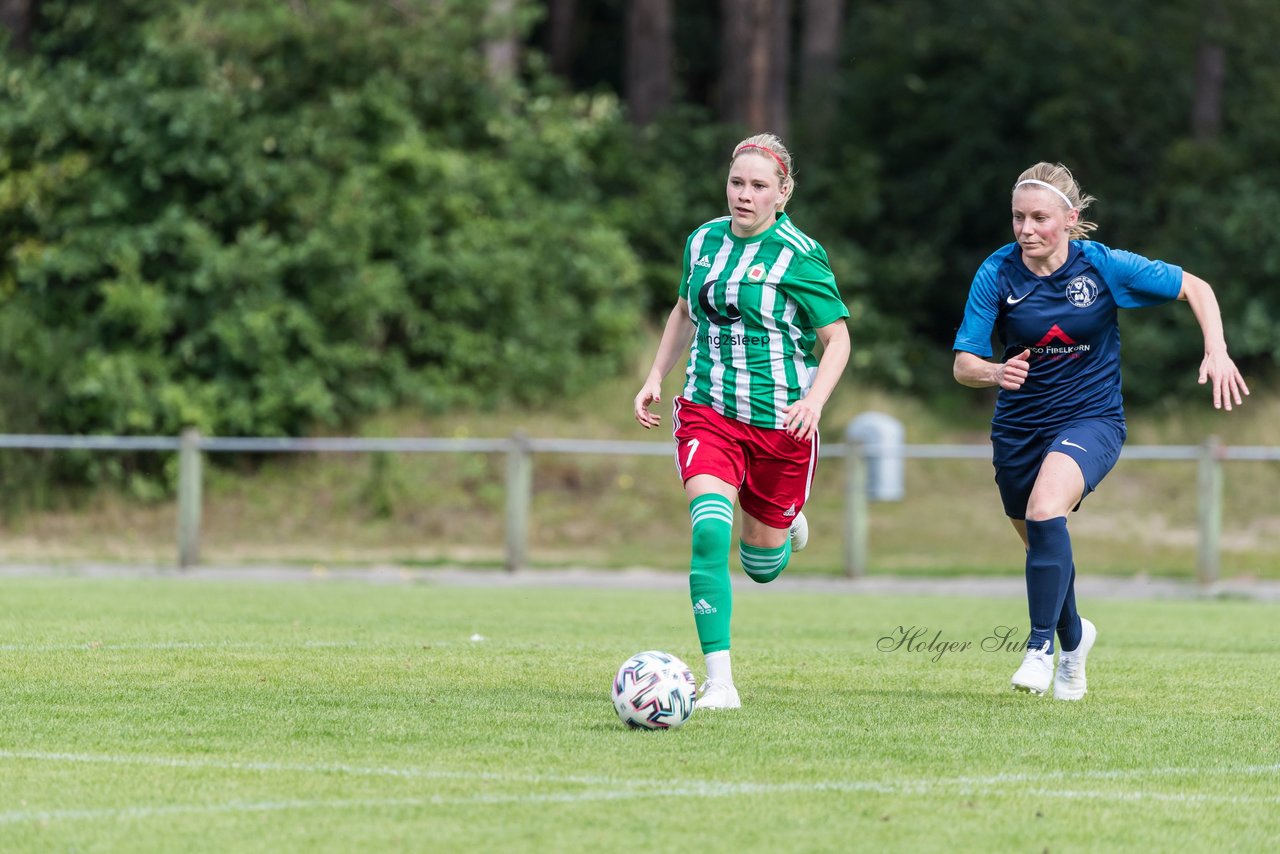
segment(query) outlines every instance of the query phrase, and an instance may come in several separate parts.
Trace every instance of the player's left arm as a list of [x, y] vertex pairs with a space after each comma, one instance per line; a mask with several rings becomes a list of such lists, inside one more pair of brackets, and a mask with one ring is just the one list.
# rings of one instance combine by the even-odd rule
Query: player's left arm
[[1228, 354], [1219, 305], [1212, 288], [1205, 280], [1183, 270], [1181, 289], [1177, 298], [1189, 304], [1201, 329], [1204, 341], [1204, 354], [1199, 373], [1199, 384], [1212, 383], [1214, 408], [1231, 411], [1233, 404], [1242, 405], [1244, 396], [1249, 395], [1249, 390], [1240, 371]]
[[816, 329], [815, 333], [824, 348], [811, 388], [806, 396], [784, 408], [784, 430], [802, 441], [810, 441], [817, 430], [823, 408], [836, 386], [846, 367], [851, 351], [851, 343], [846, 321], [842, 318]]

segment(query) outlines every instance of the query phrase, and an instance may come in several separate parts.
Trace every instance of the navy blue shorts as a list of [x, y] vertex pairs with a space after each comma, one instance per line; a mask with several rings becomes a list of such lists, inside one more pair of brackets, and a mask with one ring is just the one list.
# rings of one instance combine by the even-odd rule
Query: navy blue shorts
[[1118, 460], [1127, 432], [1124, 420], [1108, 419], [1081, 420], [1059, 428], [1019, 430], [993, 426], [992, 437], [995, 477], [1007, 517], [1023, 521], [1031, 493], [1045, 456], [1054, 451], [1066, 454], [1078, 464], [1084, 476], [1085, 488], [1081, 500], [1097, 487]]

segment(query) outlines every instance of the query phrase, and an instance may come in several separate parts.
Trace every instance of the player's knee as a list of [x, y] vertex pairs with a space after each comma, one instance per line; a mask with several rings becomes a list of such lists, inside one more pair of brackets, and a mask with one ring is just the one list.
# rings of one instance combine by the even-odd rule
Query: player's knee
[[789, 543], [773, 548], [755, 546], [740, 540], [739, 547], [739, 557], [744, 572], [754, 581], [762, 584], [774, 581], [788, 565], [791, 553]]
[[1030, 522], [1041, 522], [1051, 518], [1053, 514], [1046, 508], [1040, 508], [1033, 505], [1029, 504], [1025, 514], [1025, 521]]
[[692, 533], [692, 550], [695, 557], [705, 558], [709, 559], [722, 556], [727, 557], [729, 553], [731, 537], [729, 530], [721, 530], [716, 526], [694, 526]]
[[1042, 490], [1036, 489], [1029, 498], [1024, 517], [1026, 521], [1035, 522], [1041, 522], [1060, 517], [1066, 517], [1072, 508], [1080, 502], [1080, 495], [1068, 494], [1062, 490]]
[[1066, 516], [1067, 511], [1054, 502], [1039, 502], [1032, 500], [1028, 505], [1025, 515], [1025, 520], [1031, 522], [1042, 522], [1057, 518]]

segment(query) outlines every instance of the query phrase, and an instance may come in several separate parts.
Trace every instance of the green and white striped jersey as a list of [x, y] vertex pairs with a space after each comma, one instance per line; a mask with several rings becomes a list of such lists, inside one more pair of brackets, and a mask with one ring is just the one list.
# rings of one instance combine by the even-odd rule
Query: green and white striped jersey
[[824, 249], [781, 214], [770, 230], [746, 239], [732, 234], [730, 217], [717, 218], [699, 227], [687, 238], [679, 296], [686, 299], [695, 328], [683, 396], [692, 402], [710, 406], [727, 417], [764, 428], [783, 428], [782, 408], [806, 396], [819, 363], [813, 352], [816, 329], [848, 316]]

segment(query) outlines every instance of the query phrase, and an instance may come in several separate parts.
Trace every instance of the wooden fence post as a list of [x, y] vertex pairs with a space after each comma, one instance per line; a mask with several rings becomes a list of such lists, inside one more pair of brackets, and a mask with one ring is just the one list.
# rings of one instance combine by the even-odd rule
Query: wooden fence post
[[1211, 435], [1201, 444], [1198, 465], [1198, 492], [1197, 505], [1199, 532], [1198, 547], [1197, 578], [1200, 585], [1207, 588], [1217, 583], [1220, 577], [1220, 553], [1223, 510], [1222, 503], [1223, 487], [1222, 457], [1223, 449], [1220, 437]]
[[202, 489], [202, 458], [199, 446], [201, 435], [197, 428], [187, 427], [181, 432], [179, 458], [178, 506], [178, 531], [179, 549], [178, 562], [181, 570], [199, 565]]
[[532, 456], [530, 439], [523, 431], [518, 431], [511, 436], [507, 463], [506, 504], [506, 571], [513, 572], [525, 568], [528, 554], [528, 537], [532, 488]]

